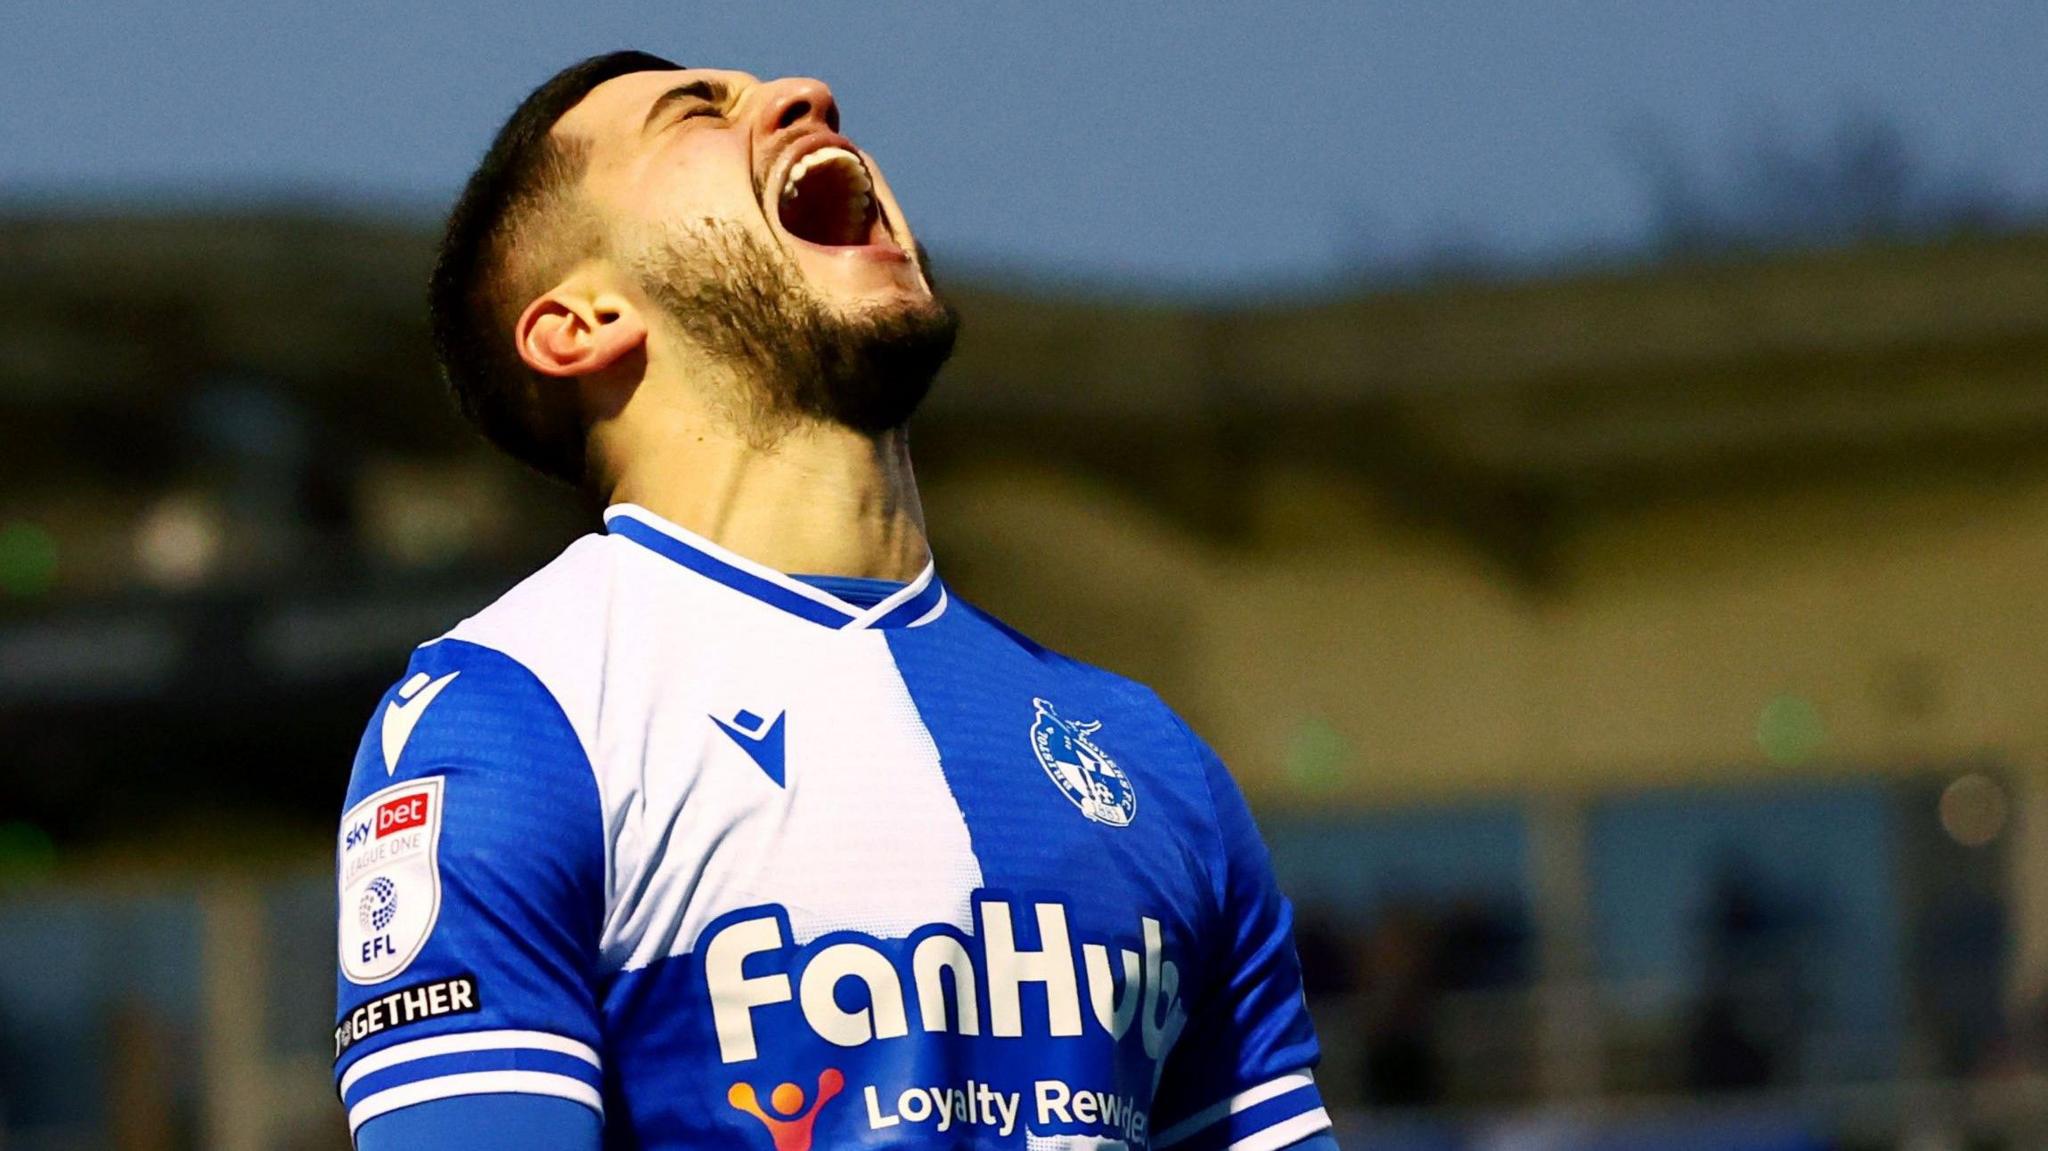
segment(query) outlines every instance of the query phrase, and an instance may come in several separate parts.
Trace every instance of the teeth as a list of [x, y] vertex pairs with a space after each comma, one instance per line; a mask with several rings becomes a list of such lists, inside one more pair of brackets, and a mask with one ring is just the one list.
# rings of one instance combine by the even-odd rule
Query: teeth
[[848, 150], [835, 146], [827, 146], [805, 155], [790, 169], [781, 196], [782, 200], [792, 200], [798, 197], [800, 180], [812, 169], [827, 164], [838, 164], [846, 166], [853, 178], [861, 213], [865, 215], [868, 195], [872, 188], [872, 183], [860, 158]]

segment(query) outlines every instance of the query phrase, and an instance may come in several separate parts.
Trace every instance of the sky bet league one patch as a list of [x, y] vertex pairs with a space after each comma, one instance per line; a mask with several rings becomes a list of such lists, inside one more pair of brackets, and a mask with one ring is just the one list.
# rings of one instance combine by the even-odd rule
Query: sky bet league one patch
[[358, 985], [377, 984], [401, 974], [419, 953], [436, 924], [442, 898], [437, 853], [443, 813], [443, 777], [432, 776], [389, 787], [370, 795], [347, 812], [341, 823], [339, 850], [339, 961], [345, 977]]

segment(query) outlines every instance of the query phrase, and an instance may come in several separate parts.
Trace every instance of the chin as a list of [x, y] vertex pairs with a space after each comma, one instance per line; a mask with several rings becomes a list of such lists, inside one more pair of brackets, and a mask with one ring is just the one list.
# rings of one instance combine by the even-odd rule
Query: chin
[[925, 290], [915, 295], [879, 300], [870, 298], [842, 313], [831, 338], [836, 345], [835, 353], [820, 358], [815, 412], [845, 426], [871, 434], [902, 428], [922, 401], [953, 348], [958, 328], [958, 314], [942, 299]]
[[891, 247], [886, 255], [860, 250], [836, 252], [822, 258], [816, 253], [797, 252], [797, 264], [813, 294], [833, 308], [844, 313], [934, 306], [936, 300], [918, 263]]
[[921, 287], [916, 289], [821, 296], [827, 308], [846, 321], [877, 323], [889, 326], [906, 323], [915, 324], [950, 316], [951, 310], [947, 303]]

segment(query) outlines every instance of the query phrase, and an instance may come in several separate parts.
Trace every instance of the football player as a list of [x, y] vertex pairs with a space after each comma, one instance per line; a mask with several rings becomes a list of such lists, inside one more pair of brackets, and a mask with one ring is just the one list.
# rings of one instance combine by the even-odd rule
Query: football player
[[361, 1150], [994, 1147], [1270, 1150], [1331, 1145], [1286, 904], [1239, 789], [1211, 751], [1147, 688], [1048, 651], [954, 596], [933, 568], [904, 428], [952, 347], [957, 322], [934, 290], [902, 209], [821, 82], [699, 69], [628, 51], [576, 63], [530, 95], [501, 130], [453, 209], [429, 292], [437, 354], [465, 414], [510, 456], [602, 497], [605, 523], [503, 597], [418, 651], [377, 709], [356, 758], [338, 844], [340, 968], [335, 1075]]

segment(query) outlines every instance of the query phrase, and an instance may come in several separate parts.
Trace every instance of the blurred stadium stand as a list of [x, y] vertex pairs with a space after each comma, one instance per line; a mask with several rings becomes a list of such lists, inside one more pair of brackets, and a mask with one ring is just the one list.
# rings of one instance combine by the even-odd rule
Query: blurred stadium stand
[[[2048, 709], [2048, 232], [1604, 270], [1508, 283], [1449, 283], [1237, 309], [956, 289], [967, 335], [915, 434], [942, 571], [957, 588], [1050, 643], [1152, 682], [1216, 742], [1251, 792], [1302, 916], [1302, 947], [1351, 1147], [1477, 1150], [2039, 1147], [2048, 1128]], [[586, 529], [593, 509], [496, 459], [464, 429], [431, 380], [420, 296], [431, 244], [423, 229], [339, 218], [217, 216], [0, 218], [0, 865], [0, 1148], [281, 1150], [345, 1145], [323, 1070], [331, 1014], [329, 828], [367, 711], [415, 643], [442, 631]]]

